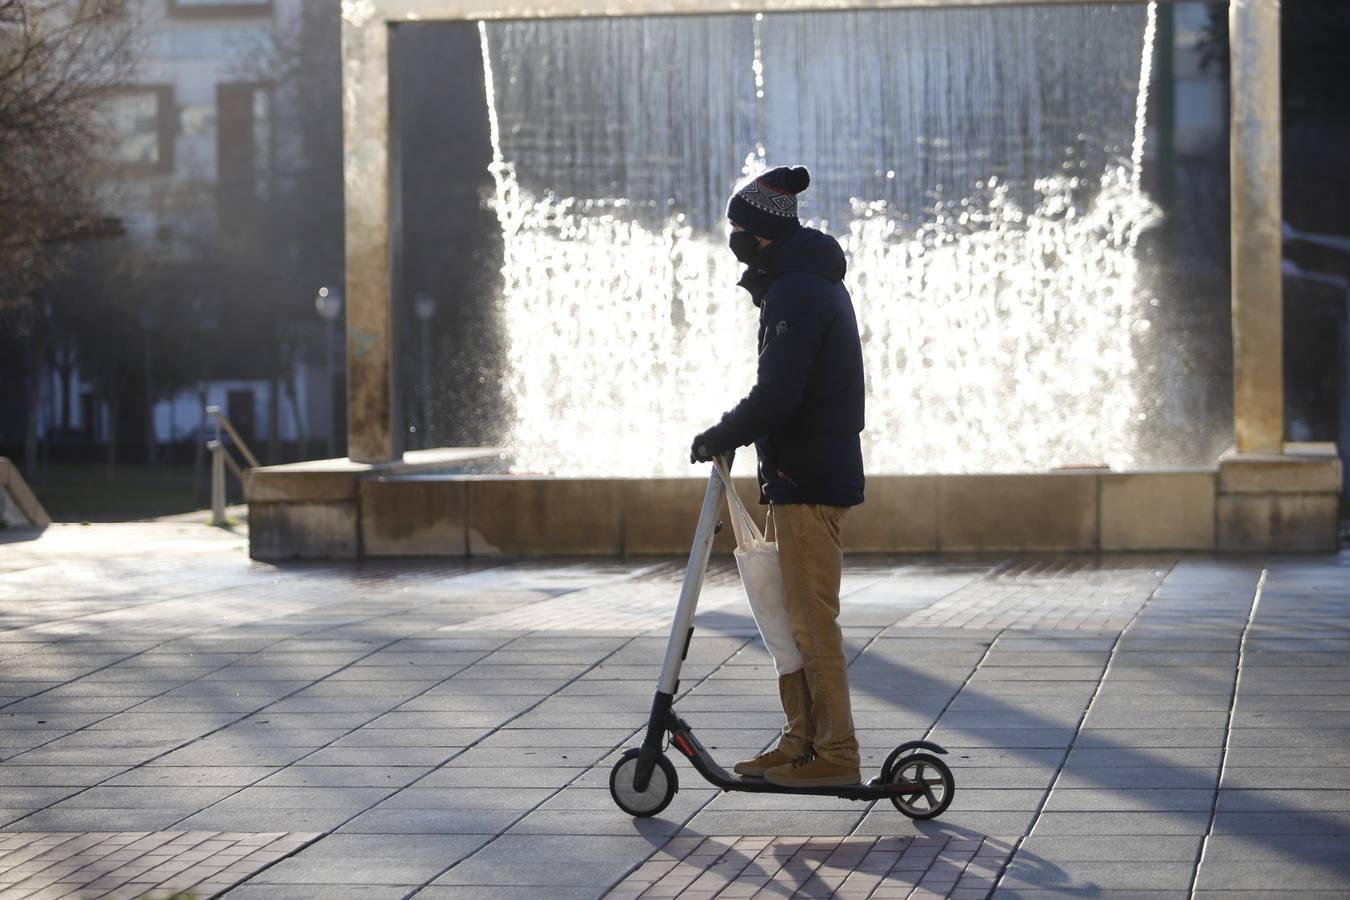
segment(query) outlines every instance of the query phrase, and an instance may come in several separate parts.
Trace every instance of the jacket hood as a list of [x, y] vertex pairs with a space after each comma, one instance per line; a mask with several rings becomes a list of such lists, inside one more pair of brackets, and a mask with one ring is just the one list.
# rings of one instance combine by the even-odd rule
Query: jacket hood
[[755, 265], [774, 276], [794, 272], [803, 272], [819, 276], [834, 281], [842, 281], [846, 273], [847, 265], [843, 251], [836, 239], [825, 233], [813, 228], [803, 226], [787, 237], [776, 241], [755, 261]]

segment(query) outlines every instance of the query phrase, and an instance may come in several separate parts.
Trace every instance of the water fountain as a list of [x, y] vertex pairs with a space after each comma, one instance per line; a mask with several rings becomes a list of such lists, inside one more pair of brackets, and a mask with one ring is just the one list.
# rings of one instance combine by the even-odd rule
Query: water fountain
[[[720, 203], [736, 174], [772, 159], [813, 163], [818, 175], [809, 212], [847, 244], [872, 376], [868, 502], [850, 517], [850, 550], [952, 551], [1318, 548], [1333, 545], [1341, 475], [1333, 447], [1284, 445], [1280, 429], [1278, 20], [1266, 3], [1232, 0], [1235, 455], [1194, 470], [1136, 471], [1149, 408], [1135, 387], [1140, 356], [1148, 351], [1150, 297], [1134, 252], [1155, 213], [1139, 188], [1152, 5], [981, 0], [993, 10], [869, 11], [870, 3], [826, 3], [845, 12], [806, 15], [816, 0], [779, 0], [764, 15], [671, 19], [661, 14], [745, 12], [725, 0], [558, 0], [471, 6], [459, 0], [344, 0], [349, 324], [349, 443], [354, 460], [257, 473], [249, 501], [254, 557], [509, 553], [678, 553], [686, 547], [702, 481], [674, 476], [691, 425], [727, 406], [749, 382], [752, 313], [727, 285], [734, 277], [720, 227]], [[518, 468], [546, 475], [449, 476], [408, 473], [429, 460], [400, 458], [394, 424], [389, 307], [399, 206], [388, 190], [400, 159], [389, 143], [388, 23], [490, 17], [480, 27], [494, 133], [495, 211], [505, 239], [502, 310], [508, 329], [512, 447]], [[878, 6], [969, 6], [964, 0], [883, 0]], [[809, 53], [817, 40], [844, 48], [830, 56]], [[1045, 471], [1075, 462], [1123, 467]], [[658, 18], [566, 20], [618, 14]]]
[[[687, 474], [686, 442], [752, 384], [755, 312], [733, 286], [739, 270], [725, 248], [724, 200], [736, 178], [772, 161], [809, 160], [817, 175], [805, 199], [810, 219], [840, 237], [851, 260], [849, 281], [862, 325], [870, 394], [864, 452], [869, 473], [1039, 471], [1076, 462], [1138, 468], [1135, 436], [1149, 412], [1133, 384], [1148, 347], [1150, 297], [1138, 278], [1137, 239], [1157, 215], [1139, 186], [1155, 9], [1144, 7], [904, 11], [480, 24], [494, 151], [495, 208], [505, 237], [501, 313], [506, 330], [510, 454], [517, 470], [564, 476], [674, 476]], [[665, 63], [646, 63], [658, 46]]]

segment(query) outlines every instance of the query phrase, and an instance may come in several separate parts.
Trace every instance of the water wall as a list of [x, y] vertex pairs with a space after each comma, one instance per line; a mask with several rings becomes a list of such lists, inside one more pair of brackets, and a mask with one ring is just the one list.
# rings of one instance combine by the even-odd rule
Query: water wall
[[1140, 274], [1138, 240], [1158, 214], [1140, 188], [1153, 10], [1146, 5], [484, 23], [480, 30], [493, 156], [491, 205], [503, 234], [501, 294], [507, 441], [517, 470], [565, 475], [688, 475], [688, 440], [733, 404], [753, 383], [756, 309], [735, 285], [740, 269], [726, 247], [725, 200], [735, 181], [767, 164], [804, 163], [814, 171], [802, 214], [840, 239], [851, 262], [848, 280], [863, 332], [869, 394], [864, 450], [869, 472], [1027, 471], [1081, 463], [1133, 468], [1151, 409], [1138, 390], [1141, 361], [1150, 355], [1152, 296]]

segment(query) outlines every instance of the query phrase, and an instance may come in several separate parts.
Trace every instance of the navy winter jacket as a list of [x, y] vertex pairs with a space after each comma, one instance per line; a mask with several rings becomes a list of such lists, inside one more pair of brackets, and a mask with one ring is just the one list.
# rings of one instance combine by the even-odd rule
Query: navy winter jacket
[[753, 260], [741, 282], [760, 308], [757, 379], [749, 394], [703, 436], [707, 447], [715, 454], [754, 442], [758, 451], [761, 503], [810, 503], [847, 507], [863, 503], [864, 478], [859, 434], [864, 426], [864, 375], [858, 327], [850, 296], [843, 282], [847, 263], [838, 241], [819, 230], [803, 227], [768, 246]]

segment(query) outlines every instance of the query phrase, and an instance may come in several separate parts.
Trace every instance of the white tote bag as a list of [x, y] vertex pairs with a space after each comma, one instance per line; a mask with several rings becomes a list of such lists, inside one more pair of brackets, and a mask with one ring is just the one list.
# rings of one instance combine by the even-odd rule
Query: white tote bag
[[801, 670], [805, 664], [794, 640], [786, 609], [786, 597], [776, 542], [768, 541], [737, 494], [725, 465], [719, 460], [714, 464], [727, 489], [728, 506], [737, 545], [734, 555], [755, 623], [780, 677]]

